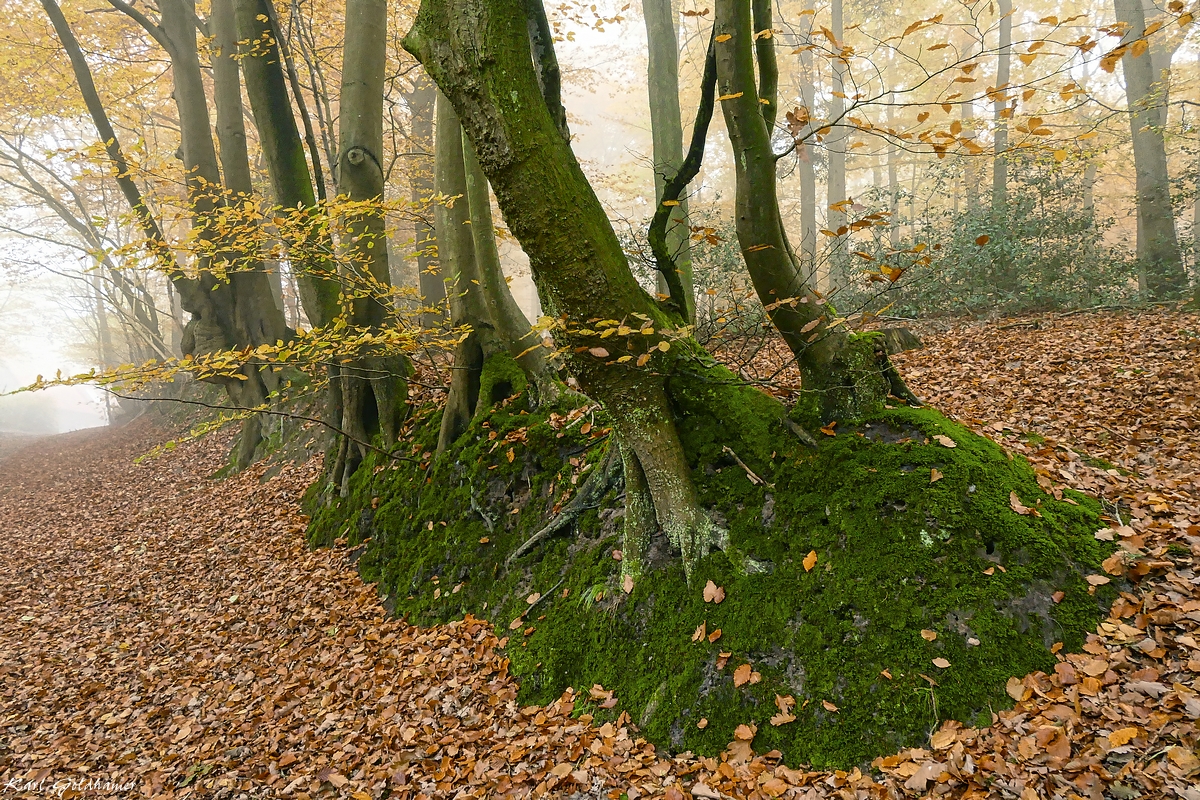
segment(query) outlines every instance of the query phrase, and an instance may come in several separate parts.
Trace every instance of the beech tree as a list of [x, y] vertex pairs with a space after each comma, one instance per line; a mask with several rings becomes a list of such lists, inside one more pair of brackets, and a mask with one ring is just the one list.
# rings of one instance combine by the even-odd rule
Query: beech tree
[[1124, 28], [1121, 56], [1133, 146], [1137, 213], [1137, 253], [1140, 282], [1148, 293], [1156, 299], [1175, 298], [1186, 292], [1188, 286], [1187, 273], [1181, 256], [1175, 228], [1164, 136], [1168, 68], [1156, 69], [1151, 46], [1146, 40], [1147, 25], [1141, 0], [1114, 0], [1118, 21]]
[[[724, 547], [729, 539], [699, 504], [672, 405], [703, 392], [737, 396], [704, 404], [695, 413], [721, 415], [732, 443], [761, 425], [787, 424], [783, 406], [737, 381], [689, 338], [668, 336], [684, 320], [676, 305], [658, 302], [636, 283], [616, 235], [564, 136], [556, 63], [544, 39], [536, 61], [529, 57], [525, 7], [513, 0], [426, 0], [403, 44], [418, 57], [455, 109], [496, 194], [507, 223], [526, 252], [547, 311], [562, 320], [570, 367], [585, 393], [602, 403], [613, 417], [625, 466], [626, 500], [623, 570], [636, 576], [652, 530], [659, 526], [678, 549], [688, 570], [713, 547]], [[750, 0], [719, 2], [692, 152], [702, 151], [705, 107], [710, 115], [717, 84], [736, 156], [738, 238], [757, 292], [796, 358], [805, 379], [804, 418], [808, 424], [861, 415], [879, 407], [898, 378], [873, 337], [855, 338], [828, 323], [833, 317], [804, 281], [783, 229], [775, 196], [775, 156], [771, 150], [768, 117], [774, 119], [773, 48], [755, 48]], [[602, 337], [594, 322], [607, 320], [641, 334], [626, 338]], [[649, 355], [653, 370], [631, 368], [622, 357]], [[766, 95], [762, 104], [754, 66], [757, 51]]]

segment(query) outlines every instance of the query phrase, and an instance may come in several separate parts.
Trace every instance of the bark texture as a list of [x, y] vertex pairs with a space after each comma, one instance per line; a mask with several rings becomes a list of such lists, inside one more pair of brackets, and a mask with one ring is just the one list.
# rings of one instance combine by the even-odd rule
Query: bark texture
[[[508, 223], [527, 254], [547, 312], [568, 321], [567, 343], [577, 350], [569, 364], [585, 392], [611, 410], [621, 447], [628, 447], [645, 473], [658, 524], [680, 550], [685, 570], [689, 571], [717, 540], [715, 527], [701, 509], [661, 375], [613, 363], [602, 344], [616, 348], [621, 340], [602, 340], [582, 327], [591, 319], [629, 320], [636, 313], [660, 330], [671, 322], [634, 280], [618, 240], [596, 196], [582, 172], [546, 97], [555, 95], [531, 60], [527, 8], [517, 0], [426, 0], [403, 44], [419, 59], [455, 107]], [[638, 347], [657, 344], [659, 334], [637, 338]]]
[[[339, 195], [363, 204], [343, 219], [343, 276], [350, 296], [350, 326], [369, 332], [395, 322], [391, 291], [385, 216], [381, 206], [384, 191], [383, 148], [383, 99], [387, 38], [386, 0], [348, 0], [340, 102], [339, 151], [335, 175]], [[343, 430], [362, 442], [380, 434], [386, 446], [394, 445], [406, 406], [408, 365], [404, 356], [367, 353], [341, 368]], [[348, 490], [348, 479], [365, 453], [365, 447], [357, 445], [348, 447], [342, 475], [342, 491]]]
[[1127, 26], [1122, 43], [1128, 47], [1121, 59], [1124, 75], [1133, 147], [1138, 225], [1137, 248], [1140, 275], [1144, 276], [1141, 288], [1155, 299], [1174, 299], [1184, 294], [1188, 287], [1187, 273], [1179, 249], [1170, 194], [1168, 166], [1163, 131], [1166, 110], [1165, 83], [1156, 75], [1151, 51], [1144, 41], [1146, 22], [1141, 0], [1114, 0], [1117, 18]]
[[[643, 0], [642, 4], [648, 42], [648, 82], [656, 198], [661, 204], [666, 183], [679, 172], [684, 160], [682, 118], [679, 98], [677, 16], [671, 0]], [[666, 229], [666, 248], [678, 277], [682, 294], [681, 309], [686, 320], [694, 320], [695, 308], [690, 243], [690, 233], [687, 197], [681, 197], [671, 209]], [[665, 276], [658, 277], [658, 294], [671, 295], [671, 289]]]

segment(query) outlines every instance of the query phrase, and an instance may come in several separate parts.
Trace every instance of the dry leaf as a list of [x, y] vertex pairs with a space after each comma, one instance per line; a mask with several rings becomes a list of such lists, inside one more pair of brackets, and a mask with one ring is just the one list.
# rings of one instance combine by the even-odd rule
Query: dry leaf
[[947, 659], [940, 657], [932, 659], [932, 662], [934, 665], [942, 669], [950, 667], [951, 663]]
[[922, 629], [920, 632], [921, 637], [927, 641], [931, 642], [937, 639], [938, 635], [935, 631], [926, 629]]
[[944, 474], [935, 468], [931, 468], [930, 484], [934, 483], [940, 480], [944, 477]]
[[749, 663], [738, 666], [735, 670], [733, 676], [733, 680], [735, 687], [740, 687], [748, 683], [751, 679], [752, 667]]
[[711, 602], [715, 604], [721, 603], [725, 598], [725, 592], [723, 588], [716, 586], [712, 580], [709, 580], [704, 587], [703, 594], [705, 602]]
[[840, 710], [836, 705], [826, 700], [822, 700], [822, 706], [828, 711], [832, 713], [836, 713]]
[[706, 637], [706, 621], [700, 624], [693, 633], [692, 638], [692, 642], [697, 642]]
[[749, 724], [742, 724], [737, 727], [734, 734], [735, 739], [743, 741], [751, 741], [756, 734], [757, 728], [753, 723]]
[[933, 437], [935, 441], [936, 441], [941, 445], [948, 448], [953, 448], [957, 447], [957, 443], [950, 437], [942, 434], [938, 434]]
[[722, 634], [722, 631], [719, 627], [710, 633], [707, 638], [710, 643], [713, 643], [720, 638]]
[[816, 551], [812, 550], [803, 560], [803, 565], [806, 572], [810, 572], [816, 565], [818, 558]]
[[632, 576], [627, 574], [622, 581], [622, 588], [625, 593], [629, 594], [633, 591], [634, 585], [634, 580]]

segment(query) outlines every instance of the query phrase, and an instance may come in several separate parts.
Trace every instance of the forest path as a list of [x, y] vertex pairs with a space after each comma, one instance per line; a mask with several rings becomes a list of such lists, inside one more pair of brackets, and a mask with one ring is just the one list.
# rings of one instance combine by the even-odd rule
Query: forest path
[[[208, 478], [222, 463], [229, 442], [219, 434], [135, 465], [134, 460], [168, 435], [145, 417], [119, 430], [84, 431], [37, 440], [0, 465], [0, 732], [0, 800], [10, 797], [385, 797], [618, 797], [806, 797], [970, 796], [1200, 799], [1197, 719], [1200, 715], [1200, 579], [1193, 570], [1200, 546], [1194, 333], [1198, 318], [1163, 314], [1138, 317], [1074, 317], [1031, 328], [960, 325], [925, 333], [929, 348], [903, 358], [917, 392], [1030, 458], [1050, 483], [1091, 488], [1116, 500], [1129, 528], [1116, 534], [1144, 555], [1145, 572], [1081, 654], [1063, 654], [1057, 671], [1009, 684], [1019, 706], [982, 731], [943, 726], [929, 746], [878, 761], [882, 774], [792, 771], [765, 757], [741, 763], [709, 758], [661, 758], [629, 728], [571, 719], [569, 696], [548, 708], [519, 708], [491, 627], [474, 620], [423, 630], [387, 618], [373, 589], [362, 584], [341, 550], [308, 551], [298, 497], [315, 475], [315, 465], [292, 466], [263, 484], [260, 467], [221, 483]], [[1095, 457], [1141, 469], [1138, 475], [1111, 474]]]

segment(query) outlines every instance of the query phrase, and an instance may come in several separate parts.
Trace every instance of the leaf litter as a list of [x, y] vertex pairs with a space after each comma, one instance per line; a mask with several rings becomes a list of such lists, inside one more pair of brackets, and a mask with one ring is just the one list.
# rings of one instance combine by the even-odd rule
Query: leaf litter
[[[620, 700], [600, 686], [565, 694], [549, 707], [521, 707], [494, 629], [475, 618], [424, 629], [388, 617], [373, 588], [362, 584], [343, 550], [308, 551], [297, 500], [317, 474], [316, 464], [292, 464], [267, 481], [261, 465], [219, 484], [206, 478], [222, 465], [228, 438], [189, 442], [150, 462], [132, 461], [167, 435], [145, 418], [117, 431], [83, 432], [31, 441], [0, 463], [0, 534], [9, 562], [0, 582], [0, 784], [32, 796], [48, 781], [111, 781], [120, 790], [87, 789], [87, 796], [436, 798], [466, 797], [841, 798], [1199, 798], [1200, 638], [1200, 508], [1196, 316], [1159, 311], [1125, 316], [1093, 314], [1036, 318], [1037, 327], [966, 323], [923, 331], [928, 348], [897, 358], [917, 393], [1031, 462], [1048, 492], [1074, 487], [1103, 498], [1120, 551], [1104, 565], [1122, 589], [1111, 613], [1078, 653], [1059, 653], [1054, 672], [1013, 677], [1006, 688], [1015, 704], [982, 729], [947, 721], [931, 734], [929, 745], [874, 760], [871, 770], [821, 772], [781, 765], [777, 753], [753, 754], [756, 726], [748, 721], [720, 757], [666, 756], [641, 739], [627, 713], [598, 725], [581, 702], [619, 708]], [[774, 724], [788, 724], [795, 698], [777, 696]]]

